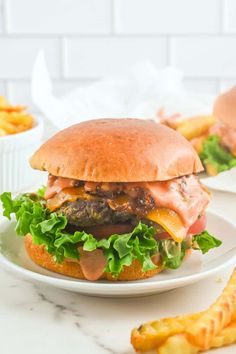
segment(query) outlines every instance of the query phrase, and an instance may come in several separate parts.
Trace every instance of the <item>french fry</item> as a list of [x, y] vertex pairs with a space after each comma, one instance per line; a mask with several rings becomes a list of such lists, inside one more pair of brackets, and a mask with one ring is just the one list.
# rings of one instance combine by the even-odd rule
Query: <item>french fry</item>
[[3, 107], [7, 105], [7, 102], [4, 96], [0, 96], [0, 107]]
[[174, 113], [170, 115], [166, 115], [164, 107], [162, 107], [157, 111], [156, 115], [158, 119], [159, 119], [161, 123], [170, 127], [175, 130], [184, 122], [184, 118], [182, 117], [180, 113]]
[[25, 113], [24, 114], [20, 113], [19, 113], [13, 112], [15, 113], [7, 114], [5, 118], [7, 121], [16, 125], [22, 125], [29, 126], [29, 127], [33, 125], [33, 120], [32, 116], [29, 115]]
[[9, 134], [16, 134], [18, 132], [17, 128], [14, 124], [10, 123], [5, 120], [0, 120], [0, 129], [5, 130], [6, 133]]
[[14, 112], [20, 112], [24, 111], [26, 107], [24, 106], [13, 106], [7, 105], [5, 106], [0, 106], [0, 111], [4, 111], [9, 113]]
[[22, 106], [13, 106], [9, 105], [5, 98], [2, 96], [0, 96], [0, 136], [19, 133], [32, 128], [34, 123], [34, 120], [32, 116], [26, 112], [26, 107]]
[[203, 145], [204, 141], [207, 137], [207, 134], [191, 139], [191, 143], [193, 147], [194, 147], [198, 154], [200, 154], [201, 153], [203, 149]]
[[[158, 348], [157, 353], [160, 354], [195, 354], [203, 350], [197, 347], [190, 343], [184, 334], [178, 334], [168, 338], [162, 346]], [[236, 320], [228, 326], [222, 330], [220, 334], [214, 337], [210, 345], [210, 348], [217, 348], [225, 346], [232, 344], [236, 342]]]
[[216, 119], [214, 116], [200, 116], [195, 118], [185, 119], [182, 123], [182, 124], [177, 127], [176, 130], [186, 138], [189, 140], [204, 135], [213, 124], [215, 123]]
[[5, 120], [6, 119], [8, 114], [6, 113], [8, 112], [0, 111], [0, 120]]
[[205, 167], [206, 171], [209, 176], [216, 176], [218, 174], [218, 170], [216, 166], [209, 162], [207, 163], [205, 163]]
[[5, 130], [0, 128], [0, 136], [4, 136], [7, 135], [6, 131]]
[[158, 321], [149, 322], [132, 331], [131, 338], [131, 342], [135, 350], [143, 352], [158, 348], [158, 354], [171, 354], [173, 353], [192, 354], [209, 349], [228, 345], [236, 342], [236, 267], [228, 283], [222, 293], [217, 300], [210, 308], [205, 311], [199, 313], [171, 318], [165, 318]]
[[203, 312], [199, 312], [194, 314], [182, 316], [178, 316], [173, 318], [163, 318], [158, 321], [154, 321], [144, 324], [137, 329], [134, 329], [131, 334], [131, 342], [136, 351], [140, 351], [143, 352], [154, 349], [158, 347], [162, 344], [171, 336], [178, 334], [183, 333], [188, 326], [189, 326], [195, 321], [202, 316]]
[[211, 344], [211, 348], [216, 348], [229, 345], [235, 343], [236, 341], [236, 321], [232, 321], [227, 327], [222, 330], [218, 336], [214, 337]]
[[[187, 326], [191, 326], [192, 323], [202, 316], [203, 312], [190, 315], [174, 317], [175, 318], [165, 318], [158, 321], [154, 321], [143, 325], [138, 329], [133, 329], [131, 337], [131, 342], [133, 346], [136, 351], [144, 352], [158, 348], [168, 343], [168, 348], [174, 343], [178, 342], [180, 347], [183, 338], [178, 335], [185, 333]], [[236, 316], [234, 316], [233, 321], [216, 336], [212, 340], [209, 348], [216, 348], [229, 345], [236, 342]], [[171, 340], [168, 339], [173, 337], [177, 337], [175, 339]], [[189, 343], [190, 348], [194, 347], [196, 349], [193, 345]], [[165, 354], [164, 349], [162, 349], [163, 353], [161, 352], [159, 353]], [[186, 342], [186, 336], [183, 341]]]
[[195, 321], [192, 325], [187, 328], [185, 332], [189, 341], [194, 345], [198, 347], [203, 350], [210, 348], [213, 338], [217, 336], [231, 321], [236, 312], [236, 269], [235, 269], [227, 285], [220, 296], [214, 304], [210, 306], [210, 308], [205, 311], [200, 318]]
[[[170, 318], [164, 318], [159, 320], [146, 323], [142, 325], [138, 328], [133, 329], [131, 333], [131, 343], [136, 351], [144, 352], [150, 350], [154, 349], [158, 347], [164, 343], [169, 337], [177, 334], [184, 333], [189, 326], [190, 326], [196, 321], [203, 315], [205, 311], [198, 313]], [[236, 321], [236, 316], [232, 319]]]
[[200, 349], [191, 344], [187, 339], [184, 334], [178, 334], [168, 338], [166, 342], [157, 350], [157, 354], [194, 354], [199, 353]]

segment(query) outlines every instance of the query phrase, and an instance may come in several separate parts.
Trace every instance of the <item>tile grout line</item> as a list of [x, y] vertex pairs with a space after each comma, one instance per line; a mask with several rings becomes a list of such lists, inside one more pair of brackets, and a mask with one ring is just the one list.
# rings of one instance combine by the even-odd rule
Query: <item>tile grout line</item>
[[7, 80], [4, 79], [2, 82], [3, 84], [3, 93], [0, 94], [4, 94], [7, 98]]
[[115, 32], [115, 16], [116, 6], [114, 1], [116, 0], [110, 0], [111, 5], [110, 6], [110, 33], [112, 36]]
[[171, 40], [171, 36], [167, 35], [169, 36], [166, 36], [166, 64], [167, 66], [171, 66], [172, 58], [172, 51], [171, 44], [172, 46]]
[[8, 0], [2, 0], [1, 8], [2, 12], [2, 34], [5, 35], [6, 35], [8, 31], [7, 30], [8, 26], [7, 19], [8, 15], [7, 17], [8, 12], [7, 7], [7, 3], [6, 1]]
[[10, 81], [11, 80], [7, 79], [5, 81], [5, 90], [6, 96], [9, 101], [13, 100], [12, 99], [10, 91], [11, 91], [10, 88]]
[[[67, 44], [67, 40], [66, 36], [62, 36], [61, 39], [61, 49], [60, 47], [61, 53], [61, 61], [60, 59], [61, 65], [61, 78], [63, 81], [68, 79], [67, 76], [67, 70], [68, 64], [67, 66], [68, 60], [68, 53]], [[78, 80], [78, 78], [75, 78], [73, 79]]]
[[176, 40], [172, 37], [174, 36], [169, 36], [168, 45], [168, 57], [169, 55], [168, 61], [168, 65], [171, 66], [175, 66], [174, 63], [174, 52], [175, 54], [174, 45], [174, 40]]
[[[219, 6], [220, 16], [220, 22], [219, 31], [219, 35], [221, 35], [225, 34], [226, 24], [226, 6], [227, 8], [226, 1], [224, 0], [220, 0]], [[227, 34], [228, 36], [228, 33]]]
[[60, 79], [64, 80], [65, 79], [64, 75], [65, 63], [65, 53], [64, 55], [65, 49], [65, 42], [64, 44], [65, 39], [64, 36], [60, 36], [58, 37], [59, 45], [59, 75]]
[[145, 38], [143, 39], [152, 38], [165, 38], [168, 36], [171, 38], [191, 38], [195, 39], [198, 38], [202, 39], [206, 38], [223, 38], [227, 37], [230, 38], [235, 39], [236, 35], [236, 31], [232, 31], [225, 33], [221, 33], [217, 32], [213, 33], [170, 33], [172, 34], [166, 32], [160, 33], [118, 33], [119, 27], [117, 23], [117, 28], [116, 32], [108, 34], [98, 33], [67, 33], [63, 34], [59, 33], [24, 33], [26, 32], [18, 33], [7, 33], [7, 38], [12, 39], [54, 39], [62, 36], [68, 38], [77, 39], [75, 38], [81, 39], [92, 38], [96, 39], [117, 38], [130, 38], [128, 39], [137, 38]]
[[119, 36], [120, 32], [121, 24], [121, 17], [120, 19], [121, 13], [121, 8], [120, 10], [121, 5], [120, 0], [111, 0], [111, 35], [115, 37], [118, 36]]

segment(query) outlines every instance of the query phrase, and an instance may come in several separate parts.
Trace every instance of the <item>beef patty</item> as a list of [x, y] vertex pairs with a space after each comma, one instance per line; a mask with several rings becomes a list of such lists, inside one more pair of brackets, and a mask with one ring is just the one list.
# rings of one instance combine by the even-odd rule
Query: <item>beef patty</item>
[[144, 220], [139, 217], [138, 216], [127, 211], [118, 211], [111, 209], [106, 200], [100, 200], [94, 201], [88, 200], [78, 199], [73, 202], [67, 202], [62, 205], [57, 211], [57, 213], [62, 213], [67, 217], [69, 225], [80, 228], [85, 227], [108, 224], [119, 224], [128, 223], [136, 227], [139, 221], [145, 222], [147, 225], [157, 227], [160, 229], [160, 226], [148, 220]]

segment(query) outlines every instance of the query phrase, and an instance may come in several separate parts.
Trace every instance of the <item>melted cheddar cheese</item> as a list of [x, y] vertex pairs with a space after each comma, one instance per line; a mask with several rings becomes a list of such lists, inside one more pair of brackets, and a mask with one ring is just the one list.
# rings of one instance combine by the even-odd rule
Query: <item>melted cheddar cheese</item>
[[76, 201], [77, 199], [92, 200], [96, 200], [100, 199], [96, 197], [85, 192], [83, 187], [73, 187], [69, 188], [66, 188], [51, 198], [47, 200], [46, 204], [47, 208], [51, 211], [54, 211], [60, 208], [64, 203], [69, 201], [70, 202]]
[[171, 236], [176, 242], [182, 242], [186, 235], [187, 231], [187, 230], [184, 226], [182, 221], [178, 214], [174, 211], [166, 208], [156, 208], [158, 209], [153, 210], [146, 215], [146, 218], [157, 223], [163, 227]]
[[[171, 236], [176, 242], [182, 242], [186, 235], [187, 231], [179, 215], [175, 211], [165, 208], [157, 208], [151, 211], [146, 215], [144, 217], [162, 226]], [[85, 192], [83, 187], [73, 187], [69, 188], [66, 188], [47, 201], [47, 207], [50, 211], [54, 211], [58, 209], [66, 202], [71, 202], [75, 201], [80, 198], [86, 200], [99, 200], [100, 198], [96, 196], [89, 194]], [[130, 212], [132, 211], [129, 200], [129, 197], [125, 196], [119, 196], [116, 198], [107, 200], [110, 207], [114, 210], [126, 210]]]

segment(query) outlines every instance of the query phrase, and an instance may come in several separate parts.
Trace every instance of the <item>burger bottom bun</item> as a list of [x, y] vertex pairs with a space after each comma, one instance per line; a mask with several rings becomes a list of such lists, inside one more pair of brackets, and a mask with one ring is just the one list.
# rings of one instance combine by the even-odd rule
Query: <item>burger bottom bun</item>
[[[60, 264], [54, 262], [53, 257], [45, 249], [44, 245], [37, 245], [33, 243], [31, 235], [26, 235], [24, 238], [25, 247], [28, 254], [33, 261], [38, 265], [51, 271], [62, 274], [68, 276], [80, 279], [86, 279], [80, 266], [78, 262], [69, 261], [65, 260]], [[143, 279], [151, 277], [157, 274], [163, 270], [160, 266], [156, 269], [143, 272], [141, 264], [138, 260], [134, 260], [131, 266], [124, 266], [124, 268], [117, 278], [112, 277], [111, 273], [104, 272], [99, 279], [105, 279], [110, 281], [114, 281], [118, 280], [122, 281], [126, 281]]]

